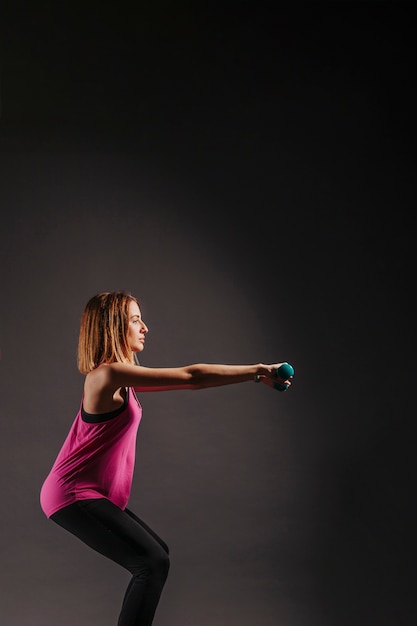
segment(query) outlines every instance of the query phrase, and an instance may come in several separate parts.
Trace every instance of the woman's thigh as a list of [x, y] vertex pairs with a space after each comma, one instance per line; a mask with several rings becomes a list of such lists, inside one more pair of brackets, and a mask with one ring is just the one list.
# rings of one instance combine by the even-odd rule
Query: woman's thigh
[[130, 571], [134, 570], [143, 563], [166, 558], [167, 552], [165, 545], [150, 528], [130, 512], [124, 511], [106, 499], [93, 499], [91, 500], [79, 501], [62, 509], [53, 515], [51, 519], [99, 553], [116, 562]]
[[167, 544], [159, 537], [155, 531], [154, 531], [141, 519], [138, 516], [128, 509], [125, 509], [125, 513], [126, 513], [139, 524], [158, 542], [167, 554], [169, 554], [169, 548]]

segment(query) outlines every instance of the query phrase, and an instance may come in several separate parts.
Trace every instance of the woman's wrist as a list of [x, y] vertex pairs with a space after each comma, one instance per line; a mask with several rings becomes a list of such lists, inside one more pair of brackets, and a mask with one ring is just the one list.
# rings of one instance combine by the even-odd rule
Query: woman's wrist
[[261, 363], [256, 366], [256, 372], [255, 372], [253, 380], [257, 383], [261, 382], [262, 378], [263, 378], [269, 374], [269, 368], [265, 365]]

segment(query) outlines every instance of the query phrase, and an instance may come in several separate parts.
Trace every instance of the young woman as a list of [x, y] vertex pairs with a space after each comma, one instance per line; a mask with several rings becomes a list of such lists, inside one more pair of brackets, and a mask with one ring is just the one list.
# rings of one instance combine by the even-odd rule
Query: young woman
[[119, 291], [101, 293], [90, 299], [85, 308], [81, 320], [78, 349], [78, 369], [86, 375], [81, 404], [67, 437], [41, 489], [40, 502], [45, 515], [100, 553], [124, 567], [132, 574], [121, 608], [118, 626], [151, 626], [169, 568], [168, 546], [148, 526], [127, 508], [134, 468], [136, 436], [142, 412], [136, 392], [188, 389], [193, 390], [251, 381], [261, 382], [273, 389], [284, 382], [289, 387], [291, 380], [284, 381], [277, 377], [277, 369], [281, 364], [228, 365], [218, 364], [199, 364], [170, 368], [149, 368], [137, 364], [135, 354], [143, 351], [148, 328], [143, 320], [137, 299], [129, 293]]

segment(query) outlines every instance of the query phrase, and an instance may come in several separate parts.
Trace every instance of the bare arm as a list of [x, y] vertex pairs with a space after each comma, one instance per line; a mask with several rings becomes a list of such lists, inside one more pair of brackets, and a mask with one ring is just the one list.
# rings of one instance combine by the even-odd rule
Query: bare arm
[[[126, 387], [132, 387], [137, 391], [143, 392], [154, 391], [195, 390], [246, 382], [255, 380], [255, 375], [260, 381], [273, 388], [276, 381], [282, 381], [276, 374], [276, 370], [281, 364], [266, 365], [262, 364], [246, 365], [202, 364], [195, 364], [182, 367], [166, 368], [153, 368], [136, 365], [113, 363], [100, 366], [87, 375], [84, 388], [84, 406], [88, 412], [97, 413], [103, 413], [114, 409], [121, 405], [120, 389]], [[291, 380], [286, 381], [290, 386]]]
[[117, 363], [102, 366], [96, 371], [101, 370], [101, 385], [114, 389], [122, 387], [131, 387], [140, 392], [149, 391], [182, 390], [190, 389], [194, 390], [253, 381], [258, 374], [260, 381], [272, 386], [277, 381], [276, 370], [280, 363], [271, 365], [257, 364], [249, 365], [195, 364], [182, 367], [166, 368], [155, 368]]

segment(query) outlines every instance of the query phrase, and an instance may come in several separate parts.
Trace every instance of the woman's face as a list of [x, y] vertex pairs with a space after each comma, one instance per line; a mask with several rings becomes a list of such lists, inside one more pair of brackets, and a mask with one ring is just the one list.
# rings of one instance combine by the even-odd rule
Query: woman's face
[[138, 304], [134, 301], [130, 301], [129, 306], [129, 325], [127, 339], [130, 347], [133, 352], [141, 352], [144, 348], [145, 336], [148, 331], [147, 325], [143, 322]]

